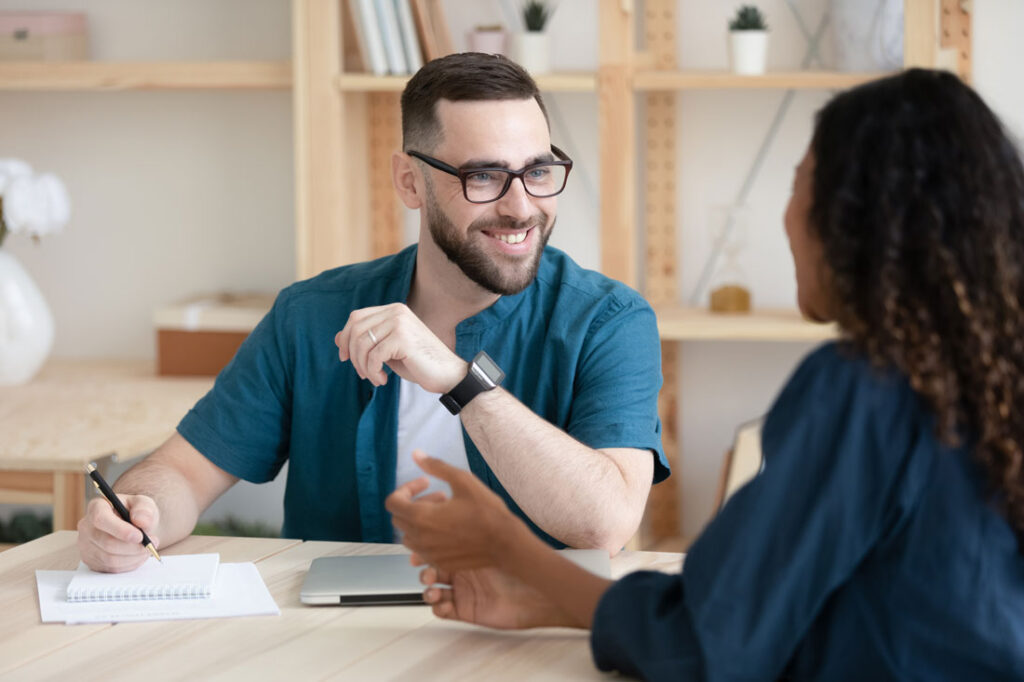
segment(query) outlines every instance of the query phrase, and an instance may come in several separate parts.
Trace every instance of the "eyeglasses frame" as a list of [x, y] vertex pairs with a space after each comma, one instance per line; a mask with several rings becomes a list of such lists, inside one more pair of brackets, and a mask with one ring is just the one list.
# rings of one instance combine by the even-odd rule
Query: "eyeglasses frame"
[[[558, 157], [555, 161], [548, 161], [531, 164], [515, 171], [506, 168], [488, 167], [458, 168], [437, 159], [413, 150], [404, 152], [433, 168], [459, 178], [463, 191], [464, 198], [469, 202], [475, 204], [482, 204], [491, 203], [499, 200], [507, 193], [514, 179], [519, 178], [527, 194], [536, 198], [549, 198], [557, 195], [564, 191], [573, 163], [566, 153], [552, 144], [549, 149]], [[537, 167], [555, 165], [566, 167], [566, 172], [562, 186], [558, 191], [551, 194], [540, 196], [533, 194], [527, 186], [524, 177], [526, 173]], [[470, 175], [486, 171], [506, 173], [506, 182], [499, 194], [493, 199], [485, 201], [475, 201], [469, 198], [465, 179]]]

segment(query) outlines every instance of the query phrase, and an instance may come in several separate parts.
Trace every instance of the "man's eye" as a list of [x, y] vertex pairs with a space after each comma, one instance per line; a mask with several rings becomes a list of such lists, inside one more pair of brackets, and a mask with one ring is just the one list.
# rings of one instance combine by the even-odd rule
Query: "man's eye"
[[478, 183], [489, 183], [494, 181], [495, 177], [493, 173], [484, 171], [476, 172], [466, 176], [467, 182]]
[[546, 167], [541, 167], [530, 170], [528, 174], [531, 179], [542, 179], [551, 173], [550, 168]]

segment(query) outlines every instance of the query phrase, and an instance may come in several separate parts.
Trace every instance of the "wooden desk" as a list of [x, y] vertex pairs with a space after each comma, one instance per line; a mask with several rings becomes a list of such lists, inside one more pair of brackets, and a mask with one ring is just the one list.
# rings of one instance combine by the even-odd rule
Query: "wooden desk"
[[51, 360], [29, 384], [0, 388], [0, 503], [54, 505], [54, 530], [73, 529], [83, 512], [85, 495], [84, 466], [91, 461], [127, 460], [149, 453], [170, 436], [178, 422], [213, 383], [213, 378], [165, 378], [155, 376], [152, 361]]
[[[402, 546], [244, 538], [191, 537], [164, 551], [172, 553], [220, 552], [223, 562], [254, 561], [281, 611], [281, 616], [95, 625], [40, 624], [35, 569], [72, 570], [78, 563], [75, 532], [65, 531], [48, 535], [0, 554], [0, 677], [16, 679], [62, 679], [71, 673], [75, 678], [103, 680], [118, 679], [345, 680], [532, 680], [607, 679], [592, 666], [587, 632], [554, 628], [515, 632], [501, 632], [436, 619], [426, 606], [346, 607], [308, 607], [299, 602], [300, 586], [313, 558], [328, 555], [405, 552]], [[640, 568], [679, 571], [682, 554], [626, 552], [611, 561], [615, 577]]]

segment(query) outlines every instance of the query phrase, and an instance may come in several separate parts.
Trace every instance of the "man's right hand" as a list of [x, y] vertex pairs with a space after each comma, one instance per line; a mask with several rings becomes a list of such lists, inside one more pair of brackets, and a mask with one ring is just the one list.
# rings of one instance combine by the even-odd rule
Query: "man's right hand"
[[122, 520], [108, 501], [102, 498], [95, 498], [88, 503], [85, 516], [78, 522], [78, 547], [82, 561], [93, 570], [107, 572], [123, 572], [132, 570], [142, 565], [151, 554], [142, 544], [142, 534], [139, 529], [143, 529], [156, 547], [161, 546], [155, 532], [159, 519], [159, 508], [150, 496], [118, 494], [129, 512], [133, 525]]

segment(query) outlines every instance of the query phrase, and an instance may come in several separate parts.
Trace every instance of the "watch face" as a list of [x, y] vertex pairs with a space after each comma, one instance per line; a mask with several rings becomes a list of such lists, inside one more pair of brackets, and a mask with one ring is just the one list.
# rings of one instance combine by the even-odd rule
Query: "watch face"
[[495, 385], [500, 384], [504, 377], [504, 373], [498, 366], [485, 352], [482, 351], [475, 356], [473, 363], [483, 372], [487, 379]]

